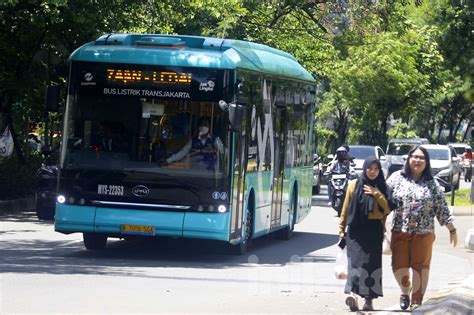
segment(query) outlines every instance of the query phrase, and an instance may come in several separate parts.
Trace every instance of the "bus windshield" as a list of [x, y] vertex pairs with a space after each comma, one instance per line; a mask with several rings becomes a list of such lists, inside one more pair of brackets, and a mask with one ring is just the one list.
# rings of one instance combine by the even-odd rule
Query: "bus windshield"
[[[223, 114], [215, 102], [210, 102], [127, 97], [78, 95], [76, 102], [72, 101], [68, 110], [64, 139], [67, 139], [67, 146], [61, 162], [64, 169], [94, 170], [152, 173], [183, 177], [202, 178], [227, 178], [228, 170], [228, 128]], [[201, 127], [204, 123], [208, 129]]]

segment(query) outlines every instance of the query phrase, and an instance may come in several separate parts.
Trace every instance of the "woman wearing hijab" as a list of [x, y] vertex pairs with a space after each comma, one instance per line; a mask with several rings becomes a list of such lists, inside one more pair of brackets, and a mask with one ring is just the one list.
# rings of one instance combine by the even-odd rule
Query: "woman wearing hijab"
[[[374, 157], [369, 157], [364, 161], [362, 175], [356, 180], [349, 183], [344, 202], [339, 224], [339, 236], [341, 240], [345, 238], [347, 246], [348, 276], [345, 288], [345, 293], [350, 294], [346, 299], [346, 303], [352, 311], [358, 311], [357, 295], [366, 299], [362, 310], [367, 311], [373, 310], [372, 300], [382, 295], [382, 283], [381, 279], [382, 263], [382, 245], [385, 228], [385, 219], [391, 210], [389, 205], [390, 195], [382, 173], [380, 161]], [[347, 225], [347, 234], [345, 232]]]

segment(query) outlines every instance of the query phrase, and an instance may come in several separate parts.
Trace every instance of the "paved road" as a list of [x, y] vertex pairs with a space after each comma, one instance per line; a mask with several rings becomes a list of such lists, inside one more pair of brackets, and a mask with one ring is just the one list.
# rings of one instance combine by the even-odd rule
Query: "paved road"
[[[179, 240], [158, 240], [154, 242], [141, 242], [111, 241], [109, 247], [103, 252], [85, 251], [79, 234], [65, 235], [54, 233], [52, 224], [38, 221], [32, 213], [2, 217], [0, 229], [0, 274], [0, 314], [27, 313], [58, 313], [65, 314], [94, 313], [99, 314], [136, 313], [232, 313], [341, 314], [348, 313], [344, 304], [343, 282], [334, 278], [334, 260], [338, 251], [336, 229], [338, 219], [333, 210], [326, 206], [319, 206], [326, 201], [324, 195], [314, 196], [312, 212], [306, 220], [296, 226], [295, 238], [289, 241], [277, 241], [267, 237], [256, 240], [254, 249], [248, 255], [234, 256], [224, 254], [210, 242]], [[474, 270], [472, 254], [461, 247], [454, 249], [449, 246], [447, 232], [438, 228], [428, 295], [442, 288], [448, 281], [465, 277]], [[390, 256], [383, 256], [384, 288], [385, 298], [375, 301], [375, 307], [379, 310], [397, 309], [398, 289], [390, 270]], [[457, 226], [462, 234], [473, 222], [471, 216], [459, 216]]]

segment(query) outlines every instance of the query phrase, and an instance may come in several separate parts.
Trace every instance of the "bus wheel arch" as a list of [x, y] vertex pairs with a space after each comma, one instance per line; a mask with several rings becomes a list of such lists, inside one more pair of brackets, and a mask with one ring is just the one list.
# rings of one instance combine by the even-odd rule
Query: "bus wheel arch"
[[291, 226], [292, 224], [292, 230], [294, 229], [294, 225], [297, 223], [298, 207], [298, 182], [295, 180], [292, 187], [290, 203], [289, 216], [291, 221], [289, 221], [289, 225]]
[[252, 188], [249, 193], [248, 198], [246, 203], [242, 227], [243, 232], [241, 242], [235, 245], [231, 245], [231, 249], [232, 253], [240, 255], [244, 254], [251, 248], [252, 244], [253, 233], [255, 213], [255, 194]]
[[296, 224], [297, 212], [297, 203], [298, 205], [297, 198], [298, 196], [297, 183], [295, 182], [292, 190], [290, 202], [289, 216], [289, 220], [288, 225], [284, 228], [276, 232], [276, 238], [282, 240], [289, 240], [292, 238], [295, 224]]
[[292, 214], [293, 215], [292, 220], [293, 227], [294, 229], [294, 225], [297, 223], [298, 205], [298, 185], [296, 181], [294, 182], [293, 188], [292, 197], [290, 205], [292, 207], [290, 210], [290, 214]]

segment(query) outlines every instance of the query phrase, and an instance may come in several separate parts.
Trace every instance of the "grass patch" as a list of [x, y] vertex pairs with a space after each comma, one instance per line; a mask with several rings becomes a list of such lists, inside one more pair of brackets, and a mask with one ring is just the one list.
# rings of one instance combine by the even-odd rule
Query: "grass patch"
[[[465, 189], [460, 189], [456, 191], [455, 190], [454, 199], [454, 205], [457, 206], [469, 206], [473, 205], [473, 204], [470, 199], [471, 193], [471, 189], [469, 188], [463, 188]], [[451, 192], [447, 192], [449, 193], [446, 193], [446, 200], [449, 206], [450, 204], [451, 206]]]

